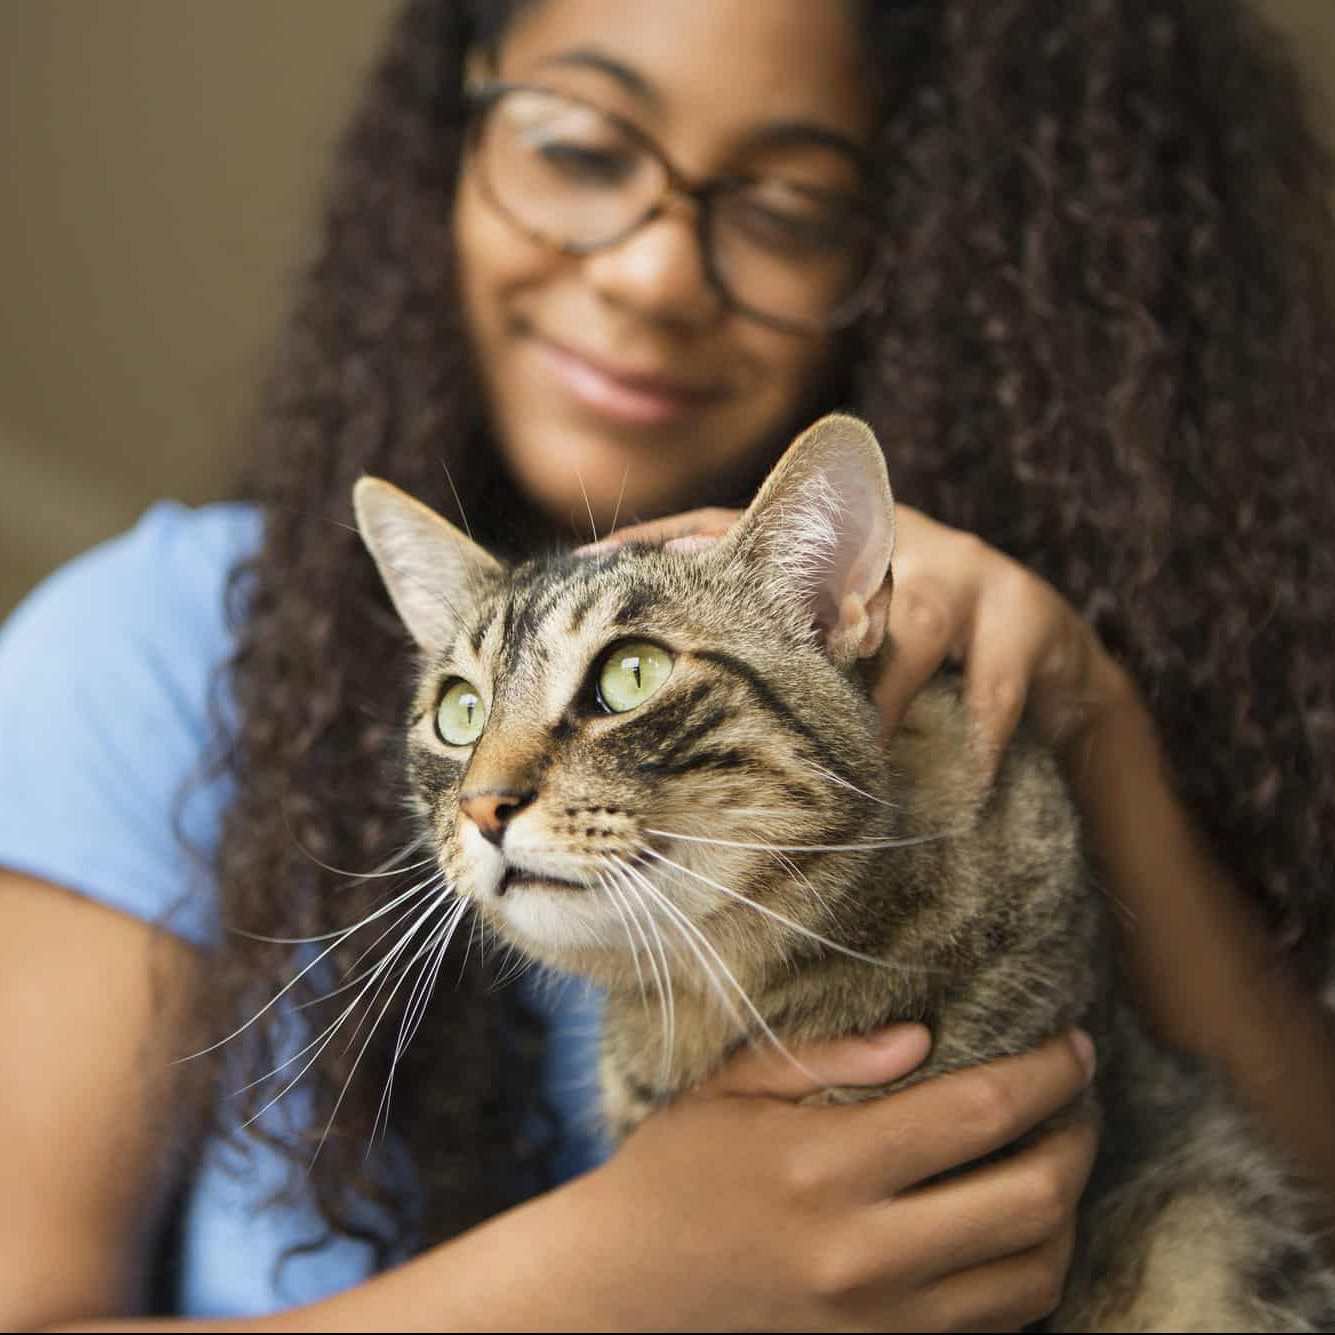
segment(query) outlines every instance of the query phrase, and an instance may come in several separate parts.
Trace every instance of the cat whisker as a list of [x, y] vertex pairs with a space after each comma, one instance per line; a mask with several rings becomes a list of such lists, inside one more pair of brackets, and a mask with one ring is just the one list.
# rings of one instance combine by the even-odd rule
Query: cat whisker
[[939, 974], [945, 971], [921, 964], [900, 964], [873, 956], [843, 945], [732, 889], [663, 855], [655, 850], [646, 847], [642, 853], [668, 866], [707, 885], [733, 900], [781, 924], [791, 930], [829, 949], [853, 959], [887, 970], [932, 974]]
[[600, 541], [589, 498], [580, 470], [576, 466], [575, 471], [577, 479], [587, 510], [594, 543]]
[[869, 801], [891, 809], [899, 809], [901, 804], [882, 798], [867, 792], [835, 772], [809, 760], [799, 761], [815, 773]]
[[315, 865], [326, 871], [353, 881], [361, 881], [384, 878], [408, 873], [435, 861], [434, 853], [415, 863], [402, 866], [395, 865], [398, 858], [407, 856], [422, 846], [426, 838], [425, 834], [419, 835], [406, 846], [381, 863], [371, 872], [361, 873], [349, 871], [326, 863], [301, 844], [291, 826], [286, 807], [282, 807], [281, 812], [286, 830], [294, 845], [302, 855]]
[[[732, 997], [720, 979], [716, 970], [691, 938], [673, 918], [667, 916], [664, 923], [674, 929], [683, 942], [690, 956], [694, 958], [708, 987], [714, 991], [724, 1011], [739, 1031], [745, 1033], [747, 1028], [745, 1020], [734, 1004]], [[650, 886], [654, 899], [647, 903], [642, 889], [647, 886], [647, 879], [628, 864], [623, 864], [627, 880], [626, 885], [628, 893], [633, 893], [636, 903], [645, 909], [646, 915], [652, 922], [654, 918], [654, 907], [662, 897]]]
[[[260, 1019], [309, 972], [316, 967], [351, 935], [390, 912], [406, 899], [419, 892], [431, 881], [426, 882], [400, 894], [387, 904], [367, 915], [351, 926], [332, 934], [335, 939], [291, 979], [252, 1016], [226, 1036], [198, 1051], [176, 1059], [174, 1065], [195, 1059], [217, 1049], [234, 1039]], [[277, 944], [307, 944], [307, 941], [287, 942], [279, 940]], [[446, 893], [453, 893], [453, 887], [446, 887]], [[318, 937], [311, 940], [317, 941], [328, 938]]]
[[[352, 961], [348, 968], [349, 977], [330, 991], [297, 1004], [292, 1009], [300, 1011], [327, 1001], [357, 985], [376, 969], [374, 965], [358, 973], [354, 972], [371, 953], [409, 917], [417, 910], [417, 906], [411, 905], [399, 914], [383, 932]], [[440, 885], [429, 882], [422, 888], [428, 893], [433, 893]]]
[[426, 583], [417, 577], [415, 573], [386, 560], [377, 562], [382, 568], [391, 571], [400, 578], [415, 585], [423, 592], [439, 604], [452, 620], [457, 628], [462, 629], [466, 626], [466, 620], [440, 588]]
[[535, 962], [523, 952], [512, 944], [507, 944], [506, 953], [502, 960], [502, 969], [491, 990], [498, 991], [510, 985], [535, 967]]
[[[310, 1163], [314, 1163], [322, 1148], [358, 1068], [374, 1036], [375, 1032], [414, 963], [430, 948], [435, 933], [429, 933], [424, 943], [419, 945], [417, 953], [400, 972], [376, 1019], [372, 1024], [359, 1050], [318, 1141]], [[427, 907], [387, 956], [387, 962], [395, 958], [407, 948], [412, 939], [445, 899], [447, 895], [441, 894]], [[365, 1013], [354, 1030], [344, 1053], [350, 1050], [389, 977], [388, 973], [378, 984]], [[458, 900], [450, 911], [455, 922], [466, 907], [467, 900]]]
[[460, 900], [437, 930], [426, 954], [406, 1004], [384, 1089], [373, 1124], [366, 1151], [368, 1158], [383, 1117], [384, 1133], [381, 1140], [388, 1134], [393, 1085], [398, 1063], [419, 1029], [453, 936], [469, 905], [467, 900]]
[[610, 524], [609, 533], [615, 532], [621, 506], [623, 500], [631, 465], [631, 460], [627, 460]]
[[811, 853], [870, 851], [913, 846], [940, 840], [946, 837], [943, 833], [937, 832], [931, 834], [836, 844], [812, 845], [770, 844], [714, 838], [656, 829], [646, 827], [646, 833], [660, 837], [694, 843], [758, 852]]
[[[432, 903], [423, 910], [413, 925], [379, 963], [359, 992], [337, 1018], [297, 1053], [288, 1058], [263, 1076], [234, 1092], [240, 1094], [273, 1077], [291, 1065], [312, 1049], [317, 1048], [309, 1060], [289, 1082], [242, 1125], [243, 1129], [253, 1124], [295, 1087], [320, 1057], [367, 992], [381, 979], [376, 995], [385, 983], [380, 976], [392, 968], [393, 964], [406, 947], [420, 926], [446, 897], [447, 892], [436, 896]], [[355, 1039], [366, 1019], [365, 1014], [354, 1031], [349, 1046]]]
[[632, 919], [636, 924], [645, 942], [646, 952], [655, 975], [663, 1021], [662, 1041], [664, 1058], [662, 1082], [664, 1088], [669, 1088], [672, 1058], [675, 1051], [675, 998], [672, 987], [670, 964], [658, 927], [651, 913], [646, 913], [647, 927], [653, 933], [660, 957], [656, 960], [649, 944], [648, 935], [634, 911], [635, 904], [643, 901], [634, 892], [634, 885], [625, 879], [629, 869], [613, 854], [611, 860], [617, 868], [612, 872], [627, 895]]
[[740, 999], [775, 1050], [806, 1077], [822, 1088], [826, 1087], [825, 1082], [802, 1063], [775, 1033], [707, 936], [650, 881], [648, 877], [628, 864], [624, 864], [644, 891], [686, 931], [690, 933], [713, 958], [723, 974], [735, 989]]
[[630, 920], [627, 916], [619, 895], [609, 882], [606, 873], [598, 873], [598, 885], [607, 895], [623, 925], [626, 935], [632, 961], [635, 971], [643, 1009], [647, 1021], [649, 1013], [649, 1004], [644, 976], [639, 957], [639, 951], [633, 934]]
[[440, 464], [456, 504], [457, 509], [466, 534], [473, 541], [470, 523], [458, 491], [453, 480], [449, 467], [445, 460], [441, 459]]

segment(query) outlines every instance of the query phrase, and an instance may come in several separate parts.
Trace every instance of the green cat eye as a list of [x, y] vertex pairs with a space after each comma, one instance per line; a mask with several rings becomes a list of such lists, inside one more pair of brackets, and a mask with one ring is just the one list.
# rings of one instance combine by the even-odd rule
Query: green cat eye
[[455, 678], [449, 683], [441, 696], [436, 715], [437, 733], [446, 744], [457, 746], [468, 746], [473, 744], [481, 734], [486, 720], [486, 711], [477, 689], [463, 679]]
[[649, 642], [631, 640], [617, 644], [606, 654], [598, 673], [597, 686], [599, 702], [611, 712], [620, 713], [636, 708], [656, 692], [671, 674], [673, 663], [672, 655], [658, 645]]

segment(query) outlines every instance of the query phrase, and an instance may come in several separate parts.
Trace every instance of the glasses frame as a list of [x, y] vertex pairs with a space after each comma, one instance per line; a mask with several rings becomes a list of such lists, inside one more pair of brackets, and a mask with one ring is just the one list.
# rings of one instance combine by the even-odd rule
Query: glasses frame
[[[526, 237], [561, 254], [580, 257], [614, 248], [661, 215], [672, 198], [686, 199], [694, 205], [694, 228], [707, 282], [731, 310], [781, 332], [804, 335], [832, 333], [847, 329], [869, 308], [885, 267], [876, 238], [876, 218], [868, 202], [854, 201], [848, 216], [871, 249], [865, 272], [848, 295], [823, 322], [791, 321], [757, 309], [735, 296], [717, 264], [712, 237], [712, 220], [718, 198], [773, 178], [759, 175], [725, 174], [694, 183], [641, 128], [630, 121], [586, 99], [538, 84], [514, 81], [488, 80], [464, 90], [470, 113], [467, 143], [468, 153], [475, 162], [486, 163], [478, 150], [487, 117], [504, 97], [517, 92], [539, 93], [594, 111], [614, 125], [663, 169], [664, 185], [657, 199], [650, 203], [637, 219], [608, 239], [589, 244], [572, 243], [550, 236], [515, 215], [500, 199], [483, 164], [477, 174], [484, 195], [493, 208]], [[824, 193], [787, 181], [788, 188], [811, 194]]]

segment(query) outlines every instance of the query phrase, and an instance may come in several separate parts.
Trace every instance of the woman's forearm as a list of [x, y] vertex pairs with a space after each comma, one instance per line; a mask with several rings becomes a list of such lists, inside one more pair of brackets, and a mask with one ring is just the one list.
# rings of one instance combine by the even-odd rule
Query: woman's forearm
[[364, 1331], [486, 1331], [606, 1329], [618, 1322], [620, 1268], [609, 1264], [597, 1192], [585, 1192], [582, 1179], [492, 1220], [354, 1288], [325, 1299], [268, 1316], [225, 1319], [96, 1319], [64, 1323], [43, 1329], [76, 1332], [237, 1332]]
[[1335, 1025], [1317, 995], [1304, 983], [1291, 959], [1272, 944], [1261, 914], [1206, 850], [1177, 796], [1153, 722], [1129, 685], [1066, 755], [1067, 769], [1109, 896], [1126, 973], [1149, 1026], [1165, 1042], [1222, 1067], [1261, 1131], [1324, 1196], [1328, 1213], [1335, 1220]]

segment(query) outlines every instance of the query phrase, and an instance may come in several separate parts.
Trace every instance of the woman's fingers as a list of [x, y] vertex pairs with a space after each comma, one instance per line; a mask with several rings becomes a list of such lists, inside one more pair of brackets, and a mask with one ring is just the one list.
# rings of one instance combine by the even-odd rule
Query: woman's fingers
[[[912, 1222], [912, 1229], [942, 1240], [948, 1246], [924, 1272], [925, 1281], [993, 1262], [1004, 1255], [1028, 1251], [1044, 1244], [1068, 1228], [1091, 1172], [1098, 1144], [1098, 1131], [1092, 1122], [1084, 1121], [1056, 1129], [1012, 1156], [895, 1198], [905, 1209], [896, 1215], [901, 1228]], [[1005, 1236], [997, 1238], [996, 1220], [1006, 1220]]]
[[832, 1111], [847, 1122], [839, 1149], [851, 1173], [860, 1174], [870, 1192], [880, 1196], [896, 1195], [938, 1175], [984, 1157], [1014, 1142], [1073, 1100], [1090, 1081], [1093, 1071], [1092, 1042], [1080, 1030], [1047, 1042], [1030, 1054], [999, 1060], [925, 1081], [876, 1101]]
[[1018, 1331], [1050, 1315], [1060, 1304], [1075, 1241], [1074, 1218], [1039, 1246], [958, 1273], [938, 1283], [925, 1295], [921, 1307], [924, 1323], [920, 1328], [945, 1331]]
[[866, 1037], [853, 1037], [802, 1046], [789, 1058], [768, 1047], [748, 1049], [736, 1056], [696, 1092], [704, 1096], [762, 1096], [795, 1101], [830, 1087], [891, 1084], [917, 1067], [931, 1050], [929, 1030], [918, 1024], [896, 1024]]
[[692, 537], [719, 538], [727, 532], [741, 515], [740, 511], [714, 507], [695, 510], [655, 520], [619, 528], [601, 540], [576, 549], [576, 554], [585, 555], [607, 550], [631, 542], [665, 543], [670, 540]]
[[880, 676], [872, 695], [881, 723], [882, 738], [888, 738], [899, 724], [911, 700], [956, 649], [968, 612], [961, 582], [937, 575], [917, 575], [909, 579], [896, 578], [886, 628], [892, 647], [888, 669]]

